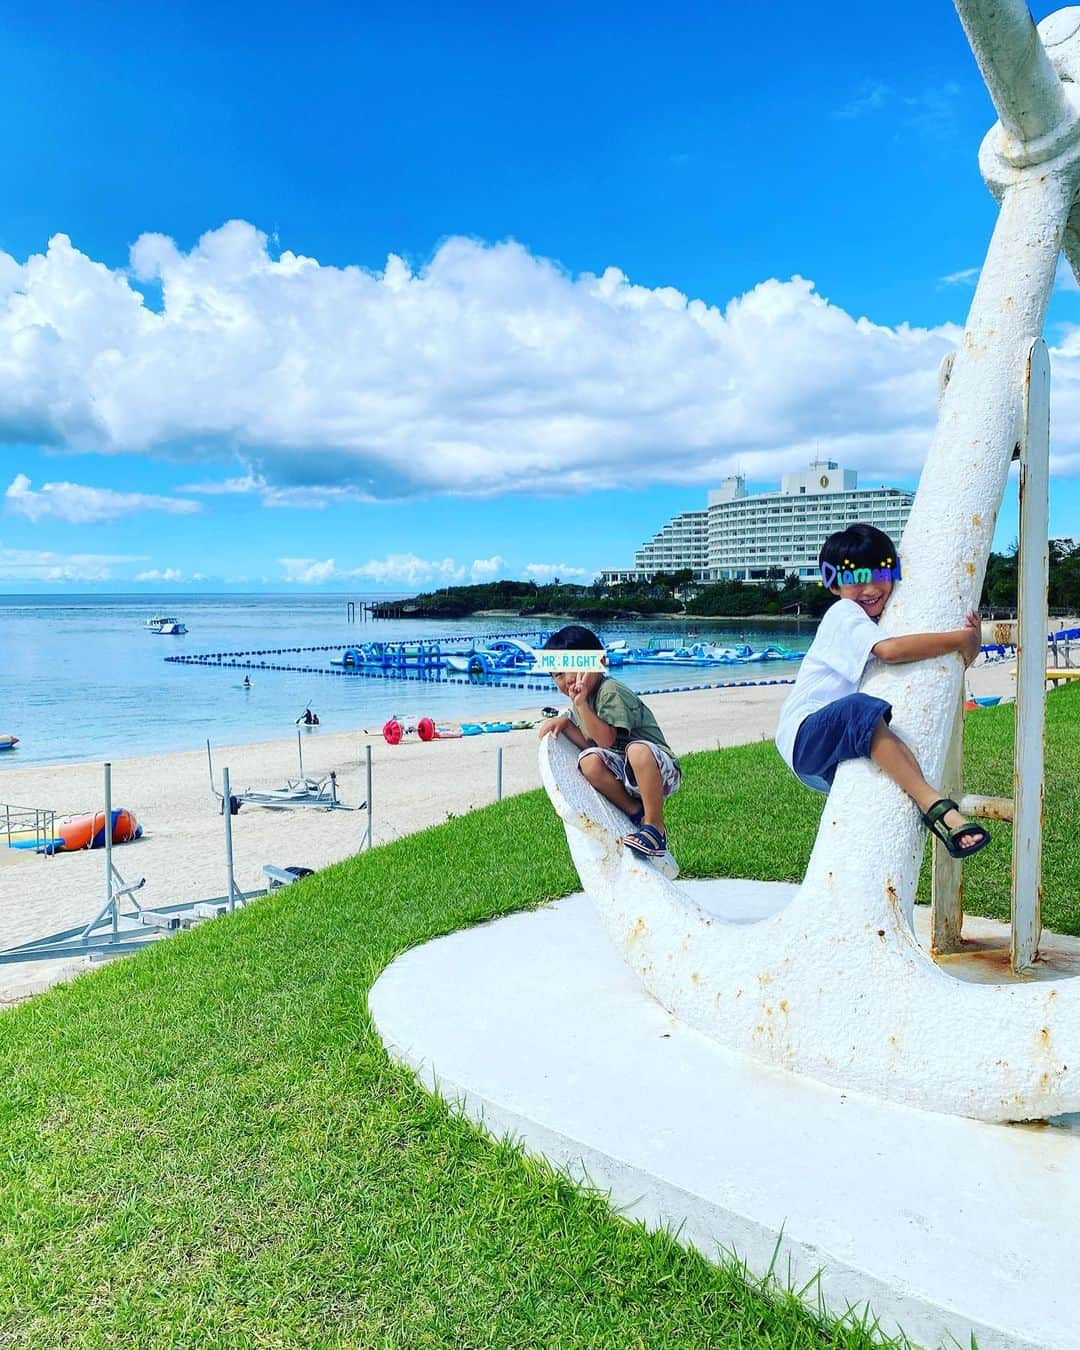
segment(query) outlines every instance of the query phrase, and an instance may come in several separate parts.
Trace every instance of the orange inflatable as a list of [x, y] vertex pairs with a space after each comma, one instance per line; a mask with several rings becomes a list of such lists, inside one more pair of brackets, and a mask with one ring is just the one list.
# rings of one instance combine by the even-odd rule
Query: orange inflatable
[[[105, 813], [100, 811], [95, 813], [71, 817], [61, 820], [56, 827], [56, 835], [62, 843], [55, 846], [66, 851], [103, 848], [105, 843]], [[123, 808], [112, 810], [112, 842], [116, 844], [127, 842], [141, 837], [142, 827], [131, 812]]]

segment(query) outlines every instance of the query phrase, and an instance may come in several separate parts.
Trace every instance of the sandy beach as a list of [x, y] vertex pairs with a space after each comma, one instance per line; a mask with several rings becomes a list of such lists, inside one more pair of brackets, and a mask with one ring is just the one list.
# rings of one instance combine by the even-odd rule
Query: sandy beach
[[[303, 735], [304, 772], [311, 778], [336, 772], [339, 800], [355, 807], [365, 798], [365, 744], [373, 747], [372, 827], [375, 846], [495, 800], [497, 753], [503, 750], [503, 794], [508, 795], [539, 787], [535, 730], [423, 743], [413, 737], [394, 747], [371, 732], [333, 732], [321, 727]], [[114, 850], [114, 864], [128, 883], [146, 877], [138, 899], [148, 908], [224, 896], [226, 889], [224, 830], [218, 801], [211, 793], [205, 750], [124, 759], [122, 737], [118, 737], [112, 772], [113, 807], [129, 807], [144, 826], [144, 837]], [[0, 847], [0, 948], [89, 922], [106, 902], [104, 851], [84, 851], [50, 857]], [[263, 864], [320, 868], [353, 855], [361, 847], [368, 822], [364, 811], [274, 811], [245, 805], [232, 820], [236, 881], [243, 891], [264, 887]], [[677, 754], [772, 738], [787, 685], [652, 695], [648, 700]], [[103, 769], [96, 762], [6, 769], [0, 784], [4, 802], [74, 814], [103, 809]], [[297, 744], [292, 739], [215, 749], [213, 766], [220, 791], [223, 766], [230, 769], [232, 790], [271, 789], [298, 775]], [[13, 1003], [89, 966], [86, 957], [73, 961], [0, 964], [0, 1005]], [[967, 687], [972, 694], [1012, 695], [1011, 662], [969, 670]], [[523, 707], [513, 718], [539, 717], [539, 704]]]

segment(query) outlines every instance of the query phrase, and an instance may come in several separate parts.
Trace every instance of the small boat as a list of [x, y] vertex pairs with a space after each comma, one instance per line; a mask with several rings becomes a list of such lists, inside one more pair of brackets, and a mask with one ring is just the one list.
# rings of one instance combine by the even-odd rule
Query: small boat
[[145, 626], [152, 632], [159, 635], [181, 635], [189, 632], [185, 624], [175, 616], [153, 616], [146, 620]]
[[9, 750], [13, 749], [18, 743], [19, 738], [13, 735], [7, 734], [0, 734], [0, 751]]

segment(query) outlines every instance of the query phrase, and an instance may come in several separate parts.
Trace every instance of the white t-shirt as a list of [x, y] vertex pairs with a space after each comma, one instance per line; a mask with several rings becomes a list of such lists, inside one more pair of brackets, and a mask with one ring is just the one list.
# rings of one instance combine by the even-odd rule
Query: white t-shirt
[[783, 759], [791, 767], [797, 732], [806, 717], [833, 702], [857, 691], [873, 646], [883, 639], [878, 626], [854, 600], [839, 599], [831, 606], [822, 619], [812, 643], [802, 662], [794, 687], [782, 707], [776, 734], [776, 744]]

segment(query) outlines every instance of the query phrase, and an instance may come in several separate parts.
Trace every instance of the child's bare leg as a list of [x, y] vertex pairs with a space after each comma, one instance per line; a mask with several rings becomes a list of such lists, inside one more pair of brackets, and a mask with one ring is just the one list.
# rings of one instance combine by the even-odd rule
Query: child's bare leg
[[664, 832], [663, 802], [663, 783], [659, 767], [654, 756], [645, 743], [635, 742], [628, 746], [627, 757], [634, 774], [640, 795], [640, 805], [643, 812], [643, 823]]
[[[883, 718], [876, 728], [871, 742], [870, 755], [873, 762], [916, 803], [922, 814], [943, 795], [924, 780], [917, 761], [910, 749], [890, 729]], [[949, 811], [942, 819], [949, 830], [967, 824], [967, 818], [958, 811]], [[959, 841], [963, 847], [969, 847], [980, 836], [964, 834]]]
[[579, 769], [593, 787], [627, 815], [634, 815], [639, 809], [639, 802], [627, 792], [622, 781], [611, 772], [598, 754], [589, 754], [579, 761]]

